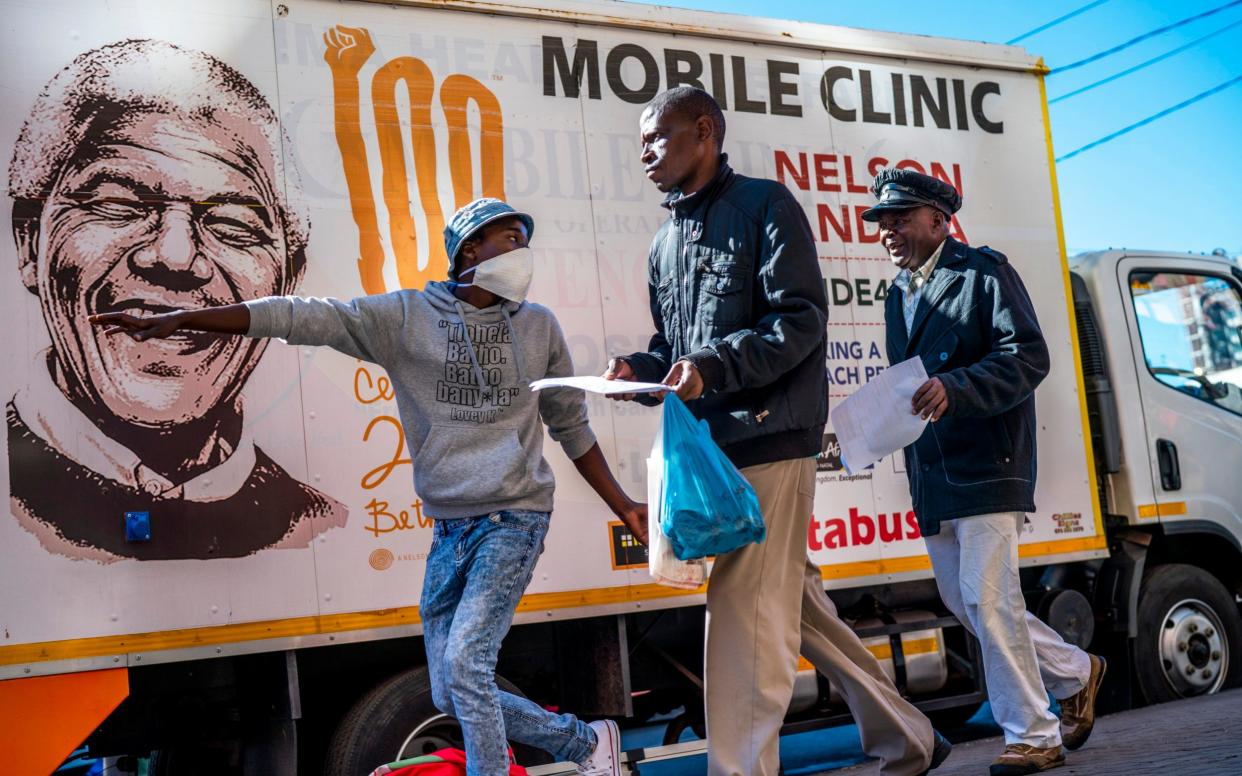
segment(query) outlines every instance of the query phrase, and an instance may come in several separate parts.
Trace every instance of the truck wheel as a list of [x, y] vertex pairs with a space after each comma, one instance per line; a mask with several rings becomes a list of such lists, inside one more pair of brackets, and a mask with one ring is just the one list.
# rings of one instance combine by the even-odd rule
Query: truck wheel
[[1135, 647], [1135, 668], [1141, 692], [1150, 704], [1217, 692], [1242, 680], [1242, 618], [1232, 597], [1217, 579], [1199, 568], [1182, 564], [1158, 566], [1144, 579], [1138, 611], [1138, 635]]
[[[384, 681], [367, 693], [351, 708], [338, 725], [329, 746], [324, 771], [325, 776], [353, 776], [369, 772], [386, 763], [427, 754], [443, 748], [464, 748], [464, 740], [457, 720], [439, 711], [433, 703], [429, 675], [426, 667], [418, 667], [400, 673]], [[515, 754], [519, 762], [525, 765], [551, 761], [542, 752], [514, 745]], [[496, 681], [500, 689], [521, 696], [518, 689], [497, 674]]]

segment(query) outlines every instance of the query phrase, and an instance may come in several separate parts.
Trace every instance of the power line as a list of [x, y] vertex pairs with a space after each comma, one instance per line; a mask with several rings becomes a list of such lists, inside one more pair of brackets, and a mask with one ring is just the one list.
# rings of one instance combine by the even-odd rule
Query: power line
[[1120, 72], [1080, 88], [1054, 98], [1049, 101], [1050, 105], [1077, 95], [1125, 76], [1180, 53], [1242, 24], [1242, 18], [1234, 22], [1175, 49]]
[[1242, 0], [1232, 0], [1232, 1], [1212, 9], [1151, 31], [1104, 51], [1065, 66], [1052, 69], [1049, 74], [1053, 75], [1091, 63], [1112, 55], [1143, 41], [1171, 30], [1218, 13], [1235, 6], [1242, 4]]
[[1086, 151], [1106, 143], [1140, 127], [1158, 120], [1228, 88], [1242, 81], [1242, 74], [1229, 80], [1176, 105], [1166, 109], [1081, 147], [1054, 160], [1058, 163], [1069, 159]]
[[1008, 46], [1015, 44], [1038, 33], [1048, 29], [1107, 2], [1109, 0], [1095, 0], [1064, 15], [1031, 30], [1021, 35], [1006, 42]]

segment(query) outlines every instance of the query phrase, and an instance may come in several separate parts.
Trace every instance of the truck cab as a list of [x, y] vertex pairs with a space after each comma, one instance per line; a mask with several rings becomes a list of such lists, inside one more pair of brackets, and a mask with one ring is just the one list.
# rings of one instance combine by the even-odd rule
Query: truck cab
[[[1152, 702], [1216, 691], [1242, 680], [1242, 628], [1237, 605], [1242, 586], [1242, 482], [1236, 466], [1242, 458], [1242, 272], [1234, 261], [1216, 256], [1110, 249], [1079, 255], [1070, 261], [1081, 358], [1103, 510], [1114, 554], [1096, 588], [1097, 618], [1102, 595], [1125, 593], [1114, 610], [1131, 643], [1137, 684], [1145, 700]], [[1129, 579], [1121, 591], [1108, 583], [1111, 568], [1136, 564], [1119, 575]]]

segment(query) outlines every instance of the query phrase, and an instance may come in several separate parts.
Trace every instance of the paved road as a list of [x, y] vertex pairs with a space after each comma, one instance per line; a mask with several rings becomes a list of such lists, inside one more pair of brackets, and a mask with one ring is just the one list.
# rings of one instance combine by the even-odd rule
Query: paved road
[[[1083, 749], [1069, 753], [1066, 766], [1051, 772], [1059, 776], [1123, 774], [1127, 776], [1182, 776], [1186, 774], [1203, 774], [1207, 776], [1242, 776], [1242, 689], [1221, 694], [1123, 712], [1099, 718], [1091, 739]], [[951, 756], [942, 767], [933, 772], [935, 776], [960, 776], [986, 774], [988, 765], [1003, 749], [1002, 738], [988, 738], [956, 745]], [[856, 776], [879, 773], [874, 762], [859, 766], [820, 772], [818, 776]]]

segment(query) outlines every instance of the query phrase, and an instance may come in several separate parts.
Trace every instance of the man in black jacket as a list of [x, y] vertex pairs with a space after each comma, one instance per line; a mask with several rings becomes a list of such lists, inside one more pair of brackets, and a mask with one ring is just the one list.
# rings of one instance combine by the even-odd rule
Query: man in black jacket
[[650, 306], [656, 330], [647, 351], [613, 360], [605, 377], [665, 382], [711, 430], [712, 436], [756, 489], [768, 531], [765, 540], [716, 558], [708, 591], [705, 684], [710, 776], [775, 776], [779, 767], [778, 735], [791, 695], [800, 651], [843, 692], [858, 723], [865, 751], [881, 760], [884, 774], [919, 774], [941, 763], [951, 749], [916, 708], [903, 699], [824, 593], [820, 569], [807, 558], [806, 536], [813, 507], [815, 466], [828, 413], [825, 361], [826, 300], [811, 229], [800, 205], [783, 185], [734, 173], [722, 152], [724, 117], [716, 102], [701, 90], [681, 86], [658, 95], [641, 116], [642, 162], [648, 177], [665, 194], [670, 217], [656, 233], [649, 256]]
[[[1094, 721], [1094, 699], [1105, 669], [1103, 660], [1066, 643], [1056, 632], [1026, 611], [1018, 573], [1018, 544], [1026, 513], [1033, 511], [1036, 474], [1034, 390], [1050, 370], [1048, 351], [1028, 293], [1007, 257], [988, 248], [973, 249], [949, 237], [951, 216], [961, 206], [961, 197], [950, 184], [910, 170], [883, 170], [872, 187], [880, 202], [862, 214], [865, 220], [879, 223], [882, 242], [900, 271], [885, 304], [887, 355], [892, 365], [919, 356], [930, 378], [915, 394], [910, 411], [932, 421], [905, 454], [912, 499], [944, 603], [980, 641], [993, 713], [1005, 733], [1007, 749], [991, 767], [992, 776], [1032, 773], [1064, 764], [1062, 745], [1075, 750], [1086, 741]], [[1045, 688], [1061, 700], [1061, 721], [1049, 711]]]

